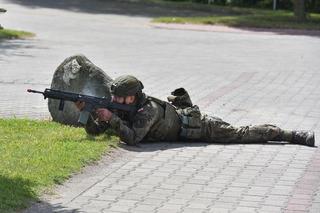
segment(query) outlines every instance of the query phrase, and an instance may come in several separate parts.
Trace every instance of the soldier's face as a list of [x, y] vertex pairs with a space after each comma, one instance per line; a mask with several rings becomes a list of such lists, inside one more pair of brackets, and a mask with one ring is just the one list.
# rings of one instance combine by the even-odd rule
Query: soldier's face
[[135, 102], [135, 96], [129, 96], [123, 97], [117, 96], [113, 96], [112, 99], [112, 101], [117, 103], [124, 104], [131, 104]]
[[125, 99], [124, 97], [116, 96], [112, 96], [112, 101], [118, 103], [123, 104]]

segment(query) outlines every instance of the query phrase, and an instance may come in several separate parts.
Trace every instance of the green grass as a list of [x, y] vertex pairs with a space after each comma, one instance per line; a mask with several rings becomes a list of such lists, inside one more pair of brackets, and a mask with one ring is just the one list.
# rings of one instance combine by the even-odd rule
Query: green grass
[[34, 36], [34, 34], [30, 32], [14, 30], [10, 29], [0, 29], [0, 39], [15, 39], [19, 38], [20, 39], [32, 37]]
[[[308, 20], [303, 22], [297, 21], [292, 12], [290, 11], [276, 11], [260, 9], [244, 8], [210, 5], [206, 5], [207, 11], [211, 11], [211, 15], [207, 15], [184, 17], [180, 17], [178, 14], [177, 17], [163, 17], [155, 18], [152, 22], [169, 23], [180, 23], [184, 24], [188, 23], [195, 24], [223, 25], [234, 27], [241, 27], [264, 28], [291, 29], [319, 30], [320, 30], [320, 14], [309, 14]], [[185, 3], [190, 9], [193, 4], [196, 12], [200, 7], [196, 4], [188, 2], [189, 3]], [[204, 5], [200, 6], [204, 8]]]
[[87, 136], [83, 128], [77, 128], [65, 126], [53, 122], [16, 119], [0, 119], [0, 212], [9, 212], [26, 207], [29, 201], [35, 200], [46, 190], [50, 191], [50, 189], [54, 184], [61, 183], [73, 173], [78, 171], [84, 166], [97, 160], [112, 147], [117, 145], [118, 138], [116, 137], [105, 135], [93, 138]]

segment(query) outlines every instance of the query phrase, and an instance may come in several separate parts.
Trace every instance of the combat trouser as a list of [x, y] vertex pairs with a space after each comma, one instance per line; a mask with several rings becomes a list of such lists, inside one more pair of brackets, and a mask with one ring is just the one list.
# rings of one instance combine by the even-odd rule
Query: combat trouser
[[287, 131], [283, 130], [276, 126], [268, 124], [261, 125], [247, 126], [235, 127], [226, 122], [219, 118], [206, 115], [201, 116], [200, 128], [188, 128], [183, 134], [183, 139], [191, 140], [196, 141], [201, 141], [217, 143], [258, 143], [270, 141], [290, 141], [292, 137], [291, 131]]
[[242, 143], [258, 143], [270, 141], [290, 141], [292, 137], [291, 131], [285, 131], [274, 125], [268, 124], [249, 126], [245, 126], [235, 127], [224, 121], [219, 118], [214, 117], [206, 115], [204, 115], [202, 119], [201, 130], [201, 139], [207, 142]]
[[251, 126], [247, 126], [235, 127], [217, 117], [201, 114], [198, 106], [192, 104], [192, 102], [186, 90], [180, 87], [172, 92], [168, 99], [173, 105], [177, 107], [177, 111], [180, 117], [181, 123], [181, 127], [180, 136], [181, 140], [200, 141], [222, 143], [258, 143], [270, 141], [292, 141], [292, 131], [285, 131], [276, 126], [268, 124]]

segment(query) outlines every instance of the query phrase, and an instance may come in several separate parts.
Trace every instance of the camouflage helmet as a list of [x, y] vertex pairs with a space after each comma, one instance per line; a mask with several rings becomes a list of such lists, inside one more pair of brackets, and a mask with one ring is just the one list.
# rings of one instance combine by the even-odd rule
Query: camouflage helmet
[[122, 97], [134, 95], [141, 93], [142, 93], [142, 89], [144, 88], [143, 84], [135, 77], [130, 75], [123, 75], [118, 77], [113, 81], [113, 82], [111, 86], [111, 93], [114, 95]]

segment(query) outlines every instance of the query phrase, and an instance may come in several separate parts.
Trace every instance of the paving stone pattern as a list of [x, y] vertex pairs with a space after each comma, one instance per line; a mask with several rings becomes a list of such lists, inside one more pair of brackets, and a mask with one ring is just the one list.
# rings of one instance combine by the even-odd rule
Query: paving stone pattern
[[[241, 33], [193, 31], [165, 29], [152, 26], [148, 14], [121, 14], [121, 9], [115, 7], [105, 12], [88, 10], [80, 4], [76, 7], [68, 5], [73, 1], [36, 1], [0, 0], [1, 6], [9, 10], [1, 19], [2, 26], [35, 32], [37, 36], [30, 40], [0, 41], [0, 91], [0, 117], [29, 117], [39, 119], [49, 119], [46, 103], [42, 97], [24, 92], [29, 88], [42, 90], [50, 85], [53, 72], [58, 64], [65, 58], [76, 53], [83, 53], [112, 77], [130, 73], [143, 80], [147, 93], [164, 99], [174, 88], [183, 86], [189, 91], [194, 102], [205, 112], [218, 116], [235, 125], [272, 123], [286, 129], [310, 129], [316, 131], [316, 138], [320, 133], [320, 79], [319, 66], [320, 39], [316, 36], [299, 36], [252, 32]], [[317, 148], [285, 144], [251, 144], [229, 145], [179, 142], [143, 144], [136, 148], [124, 146], [102, 160], [98, 165], [89, 167], [59, 187], [55, 196], [44, 196], [42, 202], [34, 205], [25, 212], [219, 212], [320, 212], [320, 154]]]
[[[54, 199], [50, 200], [50, 210], [54, 211], [73, 212], [292, 212], [318, 212], [320, 199], [318, 195], [320, 176], [318, 164], [320, 159], [318, 149], [292, 145], [217, 145], [198, 143], [194, 144], [180, 143], [169, 144], [165, 143], [157, 144], [144, 144], [139, 148], [128, 151], [112, 161], [79, 175], [72, 179], [59, 189], [59, 195]], [[40, 209], [39, 206], [34, 206], [26, 212], [35, 212]]]

